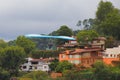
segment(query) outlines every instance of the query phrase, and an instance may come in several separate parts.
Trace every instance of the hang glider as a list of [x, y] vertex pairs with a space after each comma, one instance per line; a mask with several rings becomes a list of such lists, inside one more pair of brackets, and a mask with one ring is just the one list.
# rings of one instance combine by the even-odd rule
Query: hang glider
[[26, 35], [25, 36], [25, 37], [30, 38], [53, 38], [58, 39], [71, 40], [75, 40], [75, 38], [66, 36], [52, 36], [46, 35], [34, 34], [28, 34]]

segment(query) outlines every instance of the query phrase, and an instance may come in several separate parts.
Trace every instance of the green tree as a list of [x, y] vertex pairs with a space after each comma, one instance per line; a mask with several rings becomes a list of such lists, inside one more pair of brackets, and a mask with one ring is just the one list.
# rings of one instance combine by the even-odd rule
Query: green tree
[[[69, 37], [73, 35], [73, 32], [68, 26], [64, 25], [60, 27], [57, 31], [58, 36], [69, 36]], [[57, 45], [59, 45], [63, 44], [69, 40], [58, 39], [56, 42]]]
[[108, 1], [104, 2], [101, 0], [98, 7], [96, 14], [96, 17], [99, 22], [102, 22], [106, 17], [109, 13], [113, 11], [114, 7], [111, 2]]
[[38, 58], [39, 59], [41, 57], [45, 58], [54, 57], [54, 58], [59, 56], [59, 53], [63, 50], [35, 50], [31, 52], [30, 55], [30, 56], [34, 58]]
[[103, 35], [112, 36], [118, 40], [120, 40], [120, 35], [119, 37], [120, 33], [120, 26], [119, 28], [120, 22], [120, 10], [114, 7], [111, 2], [107, 1], [105, 2], [101, 1], [99, 4], [96, 14], [96, 19], [95, 26], [92, 27], [96, 30], [98, 30], [96, 31], [100, 33], [99, 34]]
[[73, 68], [73, 64], [72, 64], [67, 61], [62, 61], [64, 62], [59, 62], [55, 70], [57, 72], [62, 72], [66, 70], [71, 70]]
[[82, 71], [74, 70], [67, 70], [63, 72], [63, 77], [64, 79], [62, 80], [93, 80], [93, 73], [90, 69], [88, 70], [80, 70]]
[[0, 66], [5, 70], [9, 72], [12, 77], [14, 75], [15, 77], [18, 73], [19, 67], [24, 61], [25, 55], [25, 53], [23, 49], [24, 48], [13, 46], [9, 47], [7, 47], [3, 49], [0, 50]]
[[[61, 26], [60, 27], [58, 30], [54, 31], [48, 35], [59, 36], [69, 36], [69, 37], [73, 35], [73, 33], [72, 28], [71, 30], [68, 26], [65, 25]], [[54, 39], [53, 42], [56, 43], [57, 46], [63, 44], [69, 40], [58, 39]]]
[[110, 36], [108, 36], [107, 38], [106, 36], [106, 40], [105, 44], [106, 48], [112, 48], [118, 46], [115, 41], [116, 41], [114, 37]]
[[84, 25], [83, 29], [86, 30], [90, 30], [91, 29], [93, 25], [95, 20], [91, 18], [87, 19], [84, 19], [83, 22], [83, 27]]
[[75, 30], [74, 32], [73, 30], [73, 35], [76, 36], [80, 30]]
[[113, 66], [115, 67], [110, 67], [111, 75], [111, 80], [119, 80], [120, 78], [120, 67], [118, 66]]
[[23, 76], [22, 78], [31, 78], [33, 80], [53, 80], [49, 77], [48, 73], [41, 71], [35, 71], [31, 72]]
[[56, 59], [52, 61], [49, 66], [51, 70], [51, 71], [55, 71], [56, 68], [59, 62], [58, 63], [58, 59]]
[[28, 55], [35, 47], [35, 43], [29, 39], [23, 36], [19, 36], [16, 41], [16, 45], [24, 48], [25, 51]]
[[68, 27], [68, 26], [64, 25], [60, 27], [61, 28], [57, 30], [58, 35], [61, 36], [72, 36], [73, 34], [72, 30]]
[[94, 73], [93, 71], [94, 79], [97, 80], [112, 80], [112, 76], [110, 75], [112, 74], [109, 66], [108, 66], [101, 61], [97, 61], [94, 65]]
[[98, 37], [98, 33], [96, 31], [92, 30], [83, 30], [79, 32], [78, 31], [77, 38], [78, 42], [81, 44], [88, 44], [88, 42], [93, 40], [94, 38]]
[[50, 39], [46, 38], [48, 39], [41, 38], [43, 39], [37, 38], [33, 38], [32, 41], [35, 42], [36, 46], [36, 49], [41, 50], [47, 50], [45, 49], [49, 47], [47, 46], [51, 43], [52, 45], [52, 42], [50, 42]]
[[119, 37], [120, 33], [120, 26], [119, 28], [120, 24], [120, 11], [119, 11], [116, 9], [107, 15], [105, 20], [101, 22], [101, 24], [99, 26], [100, 30], [106, 35], [109, 36], [113, 36], [117, 39], [120, 40], [120, 35]]
[[[82, 22], [83, 21], [79, 20], [76, 25], [77, 27], [81, 27], [82, 24]], [[81, 29], [82, 29], [83, 28], [81, 28]]]
[[58, 32], [56, 31], [51, 32], [49, 35], [56, 36], [58, 35]]
[[3, 80], [9, 80], [10, 76], [9, 72], [5, 70], [0, 67], [0, 79]]
[[0, 48], [4, 48], [8, 46], [7, 42], [3, 41], [5, 40], [0, 39]]
[[14, 40], [12, 40], [8, 42], [8, 46], [16, 46], [16, 41]]
[[84, 19], [83, 21], [79, 20], [77, 23], [78, 28], [79, 27], [82, 26], [84, 27], [80, 29], [83, 30], [88, 30], [92, 29], [93, 24], [94, 26], [95, 20], [95, 19], [90, 18], [88, 19]]
[[102, 61], [98, 61], [92, 66], [94, 67], [86, 69], [80, 70], [73, 70], [75, 69], [69, 70], [65, 70], [63, 73], [63, 77], [55, 79], [58, 80], [119, 80], [120, 78], [120, 67], [119, 66], [117, 67], [112, 66], [104, 64]]

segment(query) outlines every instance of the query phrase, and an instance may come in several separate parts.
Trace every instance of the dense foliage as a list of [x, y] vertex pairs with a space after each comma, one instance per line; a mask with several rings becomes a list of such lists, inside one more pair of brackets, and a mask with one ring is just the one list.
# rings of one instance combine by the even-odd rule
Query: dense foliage
[[23, 36], [19, 36], [16, 41], [16, 45], [24, 48], [24, 49], [27, 55], [28, 54], [35, 48], [35, 43], [29, 39]]
[[72, 36], [73, 34], [72, 30], [68, 27], [68, 26], [64, 25], [60, 27], [61, 28], [57, 30], [58, 35], [61, 36]]
[[49, 66], [51, 70], [51, 71], [55, 71], [56, 68], [59, 63], [58, 59], [56, 59], [52, 61], [49, 65]]
[[98, 37], [98, 33], [96, 31], [92, 30], [83, 30], [79, 32], [78, 31], [77, 37], [77, 41], [82, 44], [88, 44], [88, 42], [93, 40], [94, 38]]
[[77, 71], [79, 70], [70, 70], [64, 71], [63, 76], [63, 77], [56, 79], [59, 80], [119, 80], [120, 78], [120, 68], [118, 67], [114, 67], [106, 65], [102, 62], [99, 61], [95, 63], [93, 68], [91, 68], [83, 70]]
[[36, 72], [31, 72], [21, 77], [21, 78], [26, 79], [24, 78], [28, 78], [32, 80], [53, 80], [49, 77], [48, 73], [41, 71], [34, 71]]
[[3, 69], [4, 70], [8, 71], [10, 74], [10, 76], [16, 76], [17, 75], [19, 70], [19, 66], [24, 62], [25, 54], [24, 49], [20, 47], [14, 46], [10, 47], [7, 47], [3, 49], [0, 50], [0, 65]]
[[[60, 26], [60, 28], [58, 30], [54, 31], [51, 33], [50, 34], [50, 35], [63, 36], [67, 36], [71, 37], [73, 34], [72, 28], [71, 30], [68, 26], [64, 25], [62, 26]], [[55, 40], [56, 44], [56, 45], [60, 45], [63, 44], [69, 40], [57, 39]]]
[[31, 39], [31, 40], [36, 43], [36, 49], [41, 50], [49, 50], [53, 49], [51, 50], [56, 49], [55, 47], [54, 40], [54, 39], [45, 38], [47, 39], [41, 38], [42, 39], [38, 38], [35, 38]]
[[8, 46], [8, 45], [4, 40], [0, 39], [0, 48], [4, 48]]
[[59, 62], [55, 69], [56, 72], [62, 72], [66, 70], [71, 70], [73, 68], [73, 64], [68, 62], [69, 61], [62, 61], [64, 62]]
[[96, 12], [96, 17], [99, 22], [104, 21], [107, 15], [113, 11], [114, 9], [114, 7], [111, 2], [106, 1], [106, 2], [101, 1], [99, 4], [98, 8]]
[[40, 57], [44, 58], [57, 57], [59, 56], [59, 53], [63, 50], [34, 50], [34, 52], [33, 50], [29, 56], [30, 56], [34, 58], [42, 58]]
[[96, 14], [96, 19], [95, 26], [93, 28], [99, 32], [99, 33], [103, 35], [112, 36], [118, 40], [120, 40], [120, 35], [119, 37], [120, 33], [120, 10], [114, 7], [111, 2], [106, 1], [106, 2], [101, 1], [99, 4]]
[[[70, 67], [68, 70], [68, 67], [63, 66], [65, 65], [62, 65], [61, 70], [65, 69], [64, 70], [63, 72], [62, 70], [63, 76], [61, 77], [59, 77], [55, 79], [51, 79], [49, 75], [48, 74], [48, 73], [40, 71], [35, 72], [31, 72], [24, 75], [25, 76], [20, 77], [20, 80], [24, 79], [33, 80], [119, 80], [120, 78], [120, 67], [118, 66], [115, 67], [107, 65], [100, 61], [99, 61], [95, 63], [92, 68], [85, 69], [81, 70], [77, 70], [74, 68], [70, 69]], [[64, 63], [63, 61], [62, 63]], [[61, 64], [60, 62], [59, 64]]]
[[[19, 36], [16, 40], [10, 41], [8, 43], [1, 39], [0, 42], [0, 79], [3, 80], [9, 80], [11, 76], [12, 77], [19, 77], [20, 80], [52, 80], [50, 77], [48, 73], [40, 71], [32, 72], [30, 72], [22, 74], [23, 73], [19, 71], [19, 67], [24, 61], [25, 57], [29, 57], [30, 56], [34, 58], [47, 58], [51, 57], [58, 58], [58, 56], [61, 51], [57, 50], [46, 50], [46, 47], [51, 48], [51, 46], [55, 46], [53, 44], [56, 46], [64, 44], [68, 40], [63, 40], [53, 39], [55, 40], [49, 39], [50, 40], [44, 39], [37, 39], [31, 40], [23, 36]], [[106, 47], [114, 47], [116, 43], [116, 40], [120, 40], [120, 10], [114, 7], [111, 2], [101, 0], [98, 6], [95, 19], [91, 19], [91, 18], [83, 20], [84, 21], [78, 21], [77, 27], [78, 26], [83, 26], [83, 28], [81, 28], [81, 30], [72, 31], [69, 27], [65, 25], [61, 26], [60, 27], [58, 30], [54, 31], [48, 35], [64, 36], [68, 36], [77, 35], [77, 39], [80, 44], [87, 44], [93, 39], [96, 37], [100, 36], [98, 35], [106, 36], [107, 40], [106, 41]], [[59, 60], [55, 60], [49, 65], [52, 71], [59, 72], [63, 73], [63, 76], [53, 80], [119, 80], [120, 78], [120, 69], [119, 62], [115, 67], [106, 65], [102, 62], [98, 62], [94, 64], [92, 68], [91, 68], [80, 70], [73, 68], [73, 64], [70, 63], [66, 61], [60, 62], [57, 61]], [[37, 44], [37, 49], [35, 44], [35, 43]], [[44, 50], [39, 50], [39, 49], [43, 49]]]
[[8, 71], [3, 69], [0, 67], [0, 79], [3, 80], [9, 80], [10, 76], [9, 72]]

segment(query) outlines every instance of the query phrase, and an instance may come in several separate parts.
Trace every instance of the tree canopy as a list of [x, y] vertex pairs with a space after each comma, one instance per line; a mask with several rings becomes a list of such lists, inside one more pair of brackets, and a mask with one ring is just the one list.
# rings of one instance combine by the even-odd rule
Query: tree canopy
[[73, 64], [72, 64], [67, 61], [62, 61], [64, 62], [59, 62], [56, 68], [55, 69], [56, 72], [62, 72], [66, 70], [71, 70], [73, 68]]
[[106, 16], [114, 10], [114, 7], [111, 2], [105, 1], [107, 2], [100, 1], [98, 8], [96, 12], [96, 16], [97, 20], [101, 22], [102, 21], [106, 18]]
[[0, 65], [2, 68], [10, 73], [10, 75], [17, 75], [19, 68], [19, 67], [24, 61], [25, 56], [26, 58], [24, 50], [23, 49], [23, 48], [15, 46], [10, 46], [12, 47], [7, 47], [3, 49], [0, 50]]
[[78, 28], [79, 27], [82, 26], [84, 27], [80, 29], [84, 30], [88, 30], [92, 29], [93, 24], [94, 26], [95, 19], [90, 18], [88, 19], [84, 19], [83, 21], [79, 20], [77, 23]]
[[10, 76], [10, 75], [8, 71], [3, 69], [3, 68], [0, 67], [0, 79], [3, 80], [9, 80]]
[[72, 30], [67, 26], [65, 25], [61, 26], [57, 31], [58, 35], [61, 36], [72, 36], [73, 34]]
[[119, 37], [120, 33], [120, 10], [114, 7], [111, 2], [107, 1], [105, 2], [101, 1], [99, 4], [96, 14], [96, 21], [95, 25], [97, 26], [94, 26], [94, 29], [98, 31], [96, 32], [99, 32], [99, 34], [110, 36], [112, 36], [119, 40], [120, 40], [120, 35]]
[[30, 78], [30, 80], [52, 80], [46, 72], [40, 71], [35, 71], [31, 72], [19, 78]]
[[57, 59], [53, 60], [49, 65], [50, 69], [52, 70], [50, 71], [55, 71], [56, 68], [59, 62]]
[[[71, 37], [73, 34], [72, 28], [71, 30], [68, 26], [64, 25], [63, 25], [61, 26], [60, 27], [58, 30], [54, 31], [51, 33], [50, 34], [50, 35], [63, 36], [67, 36]], [[65, 43], [66, 42], [68, 41], [66, 40], [60, 39], [56, 39], [55, 41], [56, 45], [60, 45]]]
[[27, 55], [28, 54], [35, 48], [35, 43], [29, 39], [23, 36], [19, 36], [16, 41], [16, 45], [21, 47], [24, 48], [24, 49]]
[[77, 35], [77, 39], [79, 43], [85, 44], [89, 42], [90, 40], [91, 42], [94, 38], [98, 37], [98, 33], [94, 30], [81, 30], [83, 31], [79, 31]]
[[8, 46], [7, 42], [6, 42], [2, 39], [0, 39], [0, 48], [4, 48]]

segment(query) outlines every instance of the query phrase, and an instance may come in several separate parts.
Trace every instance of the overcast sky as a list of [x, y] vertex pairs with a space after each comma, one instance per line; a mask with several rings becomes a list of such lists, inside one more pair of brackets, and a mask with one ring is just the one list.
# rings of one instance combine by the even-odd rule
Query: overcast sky
[[[95, 17], [95, 13], [97, 9], [98, 3], [101, 1], [99, 0], [0, 0], [0, 38], [7, 40], [9, 40], [14, 39], [20, 35], [29, 34], [47, 34], [55, 30], [60, 28], [60, 26], [65, 25], [69, 26], [70, 28], [74, 30], [79, 29], [76, 25], [77, 21], [89, 18], [93, 18]], [[112, 2], [114, 6], [120, 9], [120, 0], [107, 0]]]

